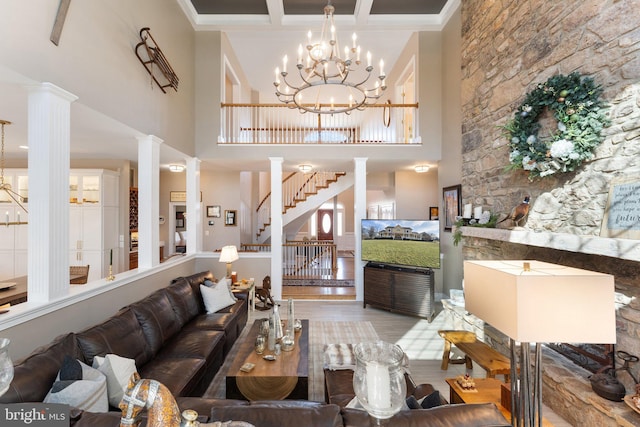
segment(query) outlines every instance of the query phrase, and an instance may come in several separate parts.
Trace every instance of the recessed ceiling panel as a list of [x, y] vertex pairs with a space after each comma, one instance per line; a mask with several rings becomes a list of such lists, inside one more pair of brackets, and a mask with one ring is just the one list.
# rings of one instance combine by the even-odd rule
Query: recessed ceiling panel
[[268, 8], [265, 0], [190, 0], [198, 14], [224, 14], [228, 15], [235, 14], [254, 14], [252, 15], [268, 14]]
[[[326, 0], [283, 0], [284, 11], [285, 15], [322, 15], [324, 8], [328, 3]], [[356, 0], [332, 0], [331, 3], [335, 9], [334, 15], [353, 15], [355, 11]]]
[[447, 0], [373, 0], [371, 11], [371, 15], [378, 14], [404, 14], [408, 15], [415, 14], [439, 14], [447, 2]]

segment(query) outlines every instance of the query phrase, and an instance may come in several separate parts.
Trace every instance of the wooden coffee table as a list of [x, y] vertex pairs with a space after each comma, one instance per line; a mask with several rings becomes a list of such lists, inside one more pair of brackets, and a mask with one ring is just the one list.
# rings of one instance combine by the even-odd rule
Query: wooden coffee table
[[[493, 378], [473, 378], [477, 388], [475, 392], [465, 391], [459, 386], [455, 378], [449, 378], [445, 380], [448, 384], [450, 388], [450, 397], [449, 399], [451, 404], [458, 403], [494, 403], [502, 413], [507, 420], [511, 421], [511, 414], [508, 409], [501, 405], [501, 381]], [[542, 425], [548, 427], [553, 427], [553, 424], [543, 417]]]
[[[237, 356], [231, 365], [226, 377], [226, 399], [270, 400], [297, 399], [308, 400], [309, 360], [309, 342], [308, 338], [309, 320], [302, 320], [302, 330], [295, 333], [295, 348], [291, 351], [281, 351], [275, 361], [264, 360], [262, 356], [274, 353], [266, 350], [261, 356], [254, 352], [254, 343], [263, 319], [259, 319], [254, 322], [244, 340], [240, 342]], [[249, 372], [244, 372], [239, 369], [246, 363], [252, 363], [256, 366]]]

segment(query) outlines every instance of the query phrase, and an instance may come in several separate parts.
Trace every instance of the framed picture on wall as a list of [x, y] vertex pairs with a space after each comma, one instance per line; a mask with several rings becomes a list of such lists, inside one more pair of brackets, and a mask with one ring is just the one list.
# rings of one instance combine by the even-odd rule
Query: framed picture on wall
[[207, 212], [206, 210], [207, 217], [210, 217], [217, 218], [221, 217], [221, 206], [219, 205], [216, 205], [212, 206], [207, 206]]
[[430, 207], [429, 210], [429, 219], [432, 220], [438, 220], [439, 218], [438, 212], [438, 208], [437, 206], [435, 207]]
[[237, 226], [236, 221], [237, 211], [235, 210], [225, 210], [224, 215], [225, 213], [224, 220], [225, 226]]
[[457, 185], [443, 188], [444, 223], [444, 231], [451, 231], [456, 221], [456, 217], [461, 215], [461, 185]]

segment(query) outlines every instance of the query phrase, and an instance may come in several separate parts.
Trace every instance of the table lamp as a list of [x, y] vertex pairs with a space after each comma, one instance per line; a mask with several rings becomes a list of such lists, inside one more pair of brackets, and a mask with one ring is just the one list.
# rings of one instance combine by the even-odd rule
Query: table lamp
[[219, 258], [219, 262], [226, 262], [226, 277], [231, 279], [232, 267], [232, 262], [238, 260], [239, 258], [236, 246], [232, 245], [222, 247], [221, 253]]
[[[531, 260], [464, 261], [465, 299], [465, 309], [494, 327], [509, 337], [511, 357], [511, 382], [512, 426], [542, 426], [541, 347], [542, 342], [589, 343], [603, 344], [616, 342], [616, 327], [613, 276], [581, 269]], [[530, 359], [530, 343], [535, 343], [534, 364]], [[519, 371], [516, 342], [520, 342]]]

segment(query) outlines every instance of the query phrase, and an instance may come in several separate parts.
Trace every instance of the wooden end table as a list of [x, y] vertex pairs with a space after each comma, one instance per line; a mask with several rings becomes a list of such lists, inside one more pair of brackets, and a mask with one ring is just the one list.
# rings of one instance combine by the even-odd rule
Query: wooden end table
[[237, 282], [233, 283], [231, 288], [233, 292], [248, 292], [248, 299], [249, 307], [251, 311], [255, 311], [255, 281], [252, 280], [245, 283], [241, 282]]
[[[511, 421], [511, 414], [508, 409], [501, 405], [501, 388], [502, 382], [494, 378], [473, 378], [476, 385], [476, 392], [464, 391], [458, 384], [455, 378], [449, 378], [445, 380], [448, 384], [450, 389], [450, 395], [449, 399], [451, 404], [458, 403], [468, 403], [472, 404], [483, 403], [494, 403], [502, 413], [507, 420]], [[553, 427], [553, 424], [543, 417], [542, 425], [546, 427]]]
[[[231, 365], [226, 377], [226, 399], [268, 400], [299, 399], [308, 400], [309, 354], [309, 342], [308, 338], [309, 320], [302, 320], [302, 330], [295, 333], [295, 348], [291, 351], [281, 351], [275, 361], [268, 361], [263, 359], [263, 355], [274, 354], [267, 349], [261, 356], [254, 352], [254, 344], [261, 324], [264, 319], [257, 319], [251, 327], [244, 340], [238, 343], [240, 347], [237, 356]], [[256, 366], [249, 372], [240, 371], [241, 366], [246, 363], [252, 363]]]

